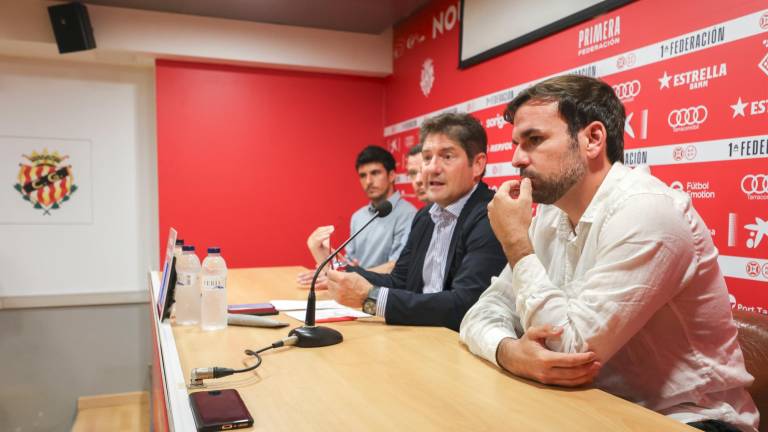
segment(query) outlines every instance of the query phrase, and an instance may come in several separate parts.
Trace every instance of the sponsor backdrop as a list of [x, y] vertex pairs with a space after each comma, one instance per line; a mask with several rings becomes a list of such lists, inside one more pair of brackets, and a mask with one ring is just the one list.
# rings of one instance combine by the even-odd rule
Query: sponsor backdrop
[[[650, 164], [653, 174], [672, 187], [687, 192], [708, 226], [721, 255], [719, 261], [726, 278], [734, 307], [768, 314], [768, 8], [765, 1], [641, 0], [471, 68], [458, 70], [460, 2], [436, 1], [396, 27], [394, 33], [394, 75], [387, 80], [384, 141], [403, 168], [407, 150], [418, 142], [418, 127], [425, 118], [443, 111], [471, 112], [484, 124], [489, 136], [489, 163], [486, 180], [493, 188], [518, 174], [510, 163], [512, 153], [511, 128], [500, 116], [507, 102], [526, 87], [545, 78], [567, 72], [600, 77], [612, 85], [626, 106], [625, 141], [625, 164]], [[413, 201], [411, 188], [402, 172], [398, 177], [398, 187]]]

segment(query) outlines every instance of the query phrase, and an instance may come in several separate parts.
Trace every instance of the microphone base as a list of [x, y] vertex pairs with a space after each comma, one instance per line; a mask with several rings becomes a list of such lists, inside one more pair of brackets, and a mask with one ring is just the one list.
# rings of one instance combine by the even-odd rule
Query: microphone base
[[289, 336], [296, 336], [299, 338], [294, 346], [307, 348], [318, 347], [322, 347], [337, 344], [342, 342], [343, 338], [342, 334], [336, 330], [328, 327], [316, 326], [302, 326], [294, 329], [289, 332]]

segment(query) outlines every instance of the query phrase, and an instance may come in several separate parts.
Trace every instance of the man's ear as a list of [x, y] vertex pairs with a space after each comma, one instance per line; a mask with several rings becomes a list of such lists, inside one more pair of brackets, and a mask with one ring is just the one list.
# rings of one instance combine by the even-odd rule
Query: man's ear
[[487, 153], [479, 153], [474, 156], [472, 164], [472, 170], [473, 178], [477, 179], [481, 177], [485, 170], [487, 162]]
[[395, 170], [393, 170], [388, 172], [388, 179], [389, 183], [394, 183], [394, 182], [396, 178], [396, 174]]
[[586, 155], [588, 159], [594, 159], [606, 153], [607, 136], [607, 132], [602, 122], [595, 121], [582, 128], [582, 134], [583, 138], [586, 142], [584, 147]]

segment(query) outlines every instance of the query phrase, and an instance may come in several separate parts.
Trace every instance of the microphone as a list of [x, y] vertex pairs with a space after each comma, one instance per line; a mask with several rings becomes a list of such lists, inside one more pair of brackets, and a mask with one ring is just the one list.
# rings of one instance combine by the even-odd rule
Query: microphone
[[392, 204], [386, 200], [374, 206], [375, 211], [373, 217], [369, 220], [356, 232], [324, 260], [318, 267], [313, 276], [308, 297], [304, 326], [295, 328], [289, 332], [289, 336], [294, 336], [299, 337], [295, 345], [299, 347], [320, 347], [332, 345], [342, 342], [343, 338], [340, 332], [334, 329], [315, 325], [316, 302], [315, 287], [316, 281], [323, 268], [353, 239], [378, 217], [385, 217], [391, 213], [392, 209]]

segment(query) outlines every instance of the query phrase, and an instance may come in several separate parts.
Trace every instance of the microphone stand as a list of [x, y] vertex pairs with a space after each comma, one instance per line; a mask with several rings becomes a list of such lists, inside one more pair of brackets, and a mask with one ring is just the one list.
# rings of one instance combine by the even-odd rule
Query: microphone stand
[[[324, 260], [318, 267], [313, 277], [308, 297], [305, 320], [305, 325], [294, 329], [289, 332], [289, 336], [298, 336], [296, 346], [301, 347], [320, 347], [332, 345], [342, 342], [343, 338], [342, 334], [336, 330], [328, 327], [319, 326], [315, 326], [316, 301], [315, 286], [317, 278], [324, 267], [332, 259], [353, 239], [378, 217], [382, 212], [381, 208], [376, 208], [374, 216], [368, 221], [355, 233]], [[387, 216], [390, 211], [386, 211]]]

